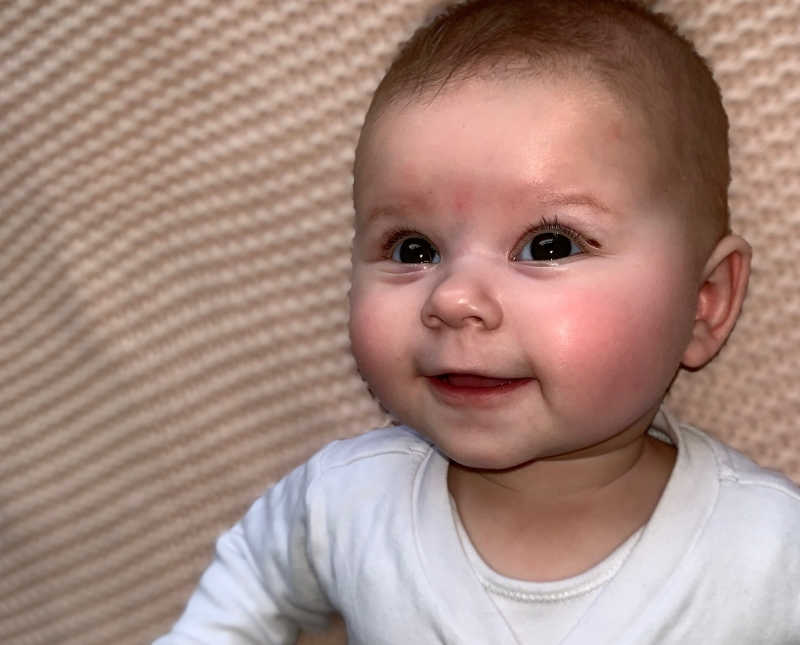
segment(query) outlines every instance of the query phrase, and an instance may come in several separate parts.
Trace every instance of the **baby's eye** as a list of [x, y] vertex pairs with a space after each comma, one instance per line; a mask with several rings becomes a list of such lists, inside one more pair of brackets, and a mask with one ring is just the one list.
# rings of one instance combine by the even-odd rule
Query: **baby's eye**
[[436, 263], [440, 262], [440, 256], [438, 251], [426, 238], [410, 236], [401, 240], [392, 248], [391, 259], [397, 262], [414, 264], [423, 263]]
[[583, 249], [569, 236], [556, 231], [545, 231], [537, 234], [523, 246], [520, 252], [515, 259], [522, 261], [553, 261], [563, 259], [573, 255], [583, 253]]
[[[545, 223], [544, 230], [539, 229], [513, 259], [525, 262], [550, 262], [567, 258], [573, 255], [578, 255], [584, 252], [584, 244], [582, 236], [562, 226], [557, 222]], [[593, 247], [596, 243], [589, 242]]]

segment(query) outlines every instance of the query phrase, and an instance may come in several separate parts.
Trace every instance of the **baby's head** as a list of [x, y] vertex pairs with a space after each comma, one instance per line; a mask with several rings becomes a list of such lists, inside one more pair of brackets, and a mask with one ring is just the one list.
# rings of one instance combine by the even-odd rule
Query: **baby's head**
[[727, 188], [729, 180], [726, 118], [716, 84], [702, 59], [665, 21], [628, 2], [580, 0], [480, 0], [455, 6], [418, 31], [405, 45], [374, 95], [357, 150], [354, 193], [356, 214], [351, 301], [351, 338], [358, 365], [375, 394], [396, 417], [428, 435], [455, 461], [474, 467], [506, 468], [537, 458], [567, 454], [644, 432], [679, 366], [700, 367], [717, 352], [736, 320], [746, 284], [748, 251], [743, 240], [728, 234]]

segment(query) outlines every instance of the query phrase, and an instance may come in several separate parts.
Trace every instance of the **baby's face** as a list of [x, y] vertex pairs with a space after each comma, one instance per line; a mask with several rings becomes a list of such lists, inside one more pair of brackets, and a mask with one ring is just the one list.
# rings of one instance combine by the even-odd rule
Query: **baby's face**
[[643, 432], [681, 362], [693, 324], [701, 270], [680, 205], [675, 202], [655, 142], [641, 117], [595, 84], [576, 80], [466, 81], [446, 90], [431, 102], [400, 103], [389, 107], [371, 127], [362, 145], [357, 182], [350, 330], [353, 350], [361, 372], [382, 404], [401, 421], [424, 433], [455, 461], [477, 468], [508, 468], [532, 460], [607, 445], [621, 432]]

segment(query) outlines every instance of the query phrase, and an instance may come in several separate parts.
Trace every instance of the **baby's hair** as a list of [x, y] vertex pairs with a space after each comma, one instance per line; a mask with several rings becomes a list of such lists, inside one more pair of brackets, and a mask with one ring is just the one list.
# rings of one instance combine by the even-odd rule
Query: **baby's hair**
[[728, 123], [719, 88], [708, 65], [688, 40], [681, 36], [669, 18], [631, 0], [471, 0], [445, 7], [405, 42], [375, 92], [365, 122], [363, 134], [389, 105], [404, 101], [413, 102], [431, 100], [450, 85], [473, 78], [509, 79], [547, 75], [558, 78], [569, 75], [597, 80], [627, 103], [641, 110], [665, 154], [664, 159], [676, 180], [669, 189], [679, 191], [695, 228], [709, 246], [728, 230], [728, 187], [730, 179], [728, 148]]

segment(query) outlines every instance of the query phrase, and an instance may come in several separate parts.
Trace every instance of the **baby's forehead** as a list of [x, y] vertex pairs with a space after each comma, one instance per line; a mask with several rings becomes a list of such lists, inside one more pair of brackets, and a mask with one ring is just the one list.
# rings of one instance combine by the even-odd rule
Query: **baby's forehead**
[[[421, 91], [405, 92], [371, 110], [362, 129], [357, 153], [363, 150], [377, 131], [383, 136], [402, 136], [402, 132], [412, 121], [417, 125], [424, 124], [441, 107], [456, 107], [460, 104], [480, 101], [482, 110], [501, 113], [504, 107], [501, 100], [493, 101], [469, 91], [475, 87], [502, 88], [504, 94], [515, 89], [522, 95], [530, 85], [551, 86], [564, 95], [565, 100], [578, 94], [584, 98], [583, 102], [570, 101], [570, 109], [592, 111], [599, 102], [614, 112], [607, 110], [604, 115], [637, 125], [643, 139], [666, 144], [675, 138], [676, 119], [664, 118], [664, 106], [659, 104], [658, 98], [606, 75], [601, 75], [585, 69], [562, 69], [557, 72], [548, 68], [523, 68], [515, 66], [503, 68], [503, 72], [485, 71], [450, 80], [444, 84], [431, 86]], [[537, 103], [531, 102], [530, 111], [537, 111]], [[463, 136], [471, 135], [466, 129]]]
[[597, 189], [596, 202], [606, 201], [603, 193], [621, 203], [637, 200], [655, 184], [662, 185], [668, 178], [662, 177], [663, 157], [648, 126], [647, 120], [597, 83], [574, 80], [537, 79], [520, 81], [473, 79], [447, 88], [434, 97], [401, 102], [388, 106], [366, 131], [360, 145], [355, 194], [357, 211], [374, 206], [422, 199], [426, 195], [448, 194], [447, 208], [459, 207], [461, 195], [485, 206], [494, 205], [505, 209], [515, 202], [524, 202], [531, 196], [553, 201], [566, 194], [578, 194], [589, 186]]
[[[418, 95], [408, 94], [397, 98], [374, 113], [363, 128], [356, 155], [355, 172], [355, 197], [373, 170], [372, 165], [384, 166], [391, 162], [396, 164], [391, 170], [400, 181], [409, 168], [424, 167], [429, 157], [469, 148], [473, 141], [477, 147], [486, 138], [497, 142], [496, 159], [525, 155], [525, 146], [537, 138], [537, 130], [543, 122], [550, 130], [557, 128], [568, 129], [589, 119], [588, 134], [601, 133], [615, 146], [625, 145], [626, 154], [644, 157], [649, 165], [655, 164], [666, 170], [676, 162], [670, 158], [668, 147], [671, 137], [647, 109], [591, 75], [556, 76], [551, 73], [510, 77], [476, 76], [452, 82], [433, 91]], [[582, 149], [578, 138], [567, 151], [553, 146], [553, 155], [579, 156], [592, 151]], [[489, 176], [496, 168], [489, 159], [482, 169]], [[549, 111], [545, 118], [539, 118], [545, 109]], [[427, 146], [419, 147], [420, 138]], [[543, 98], [548, 108], [539, 103]]]

